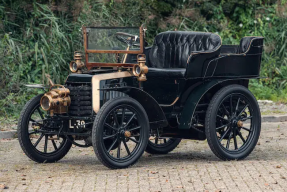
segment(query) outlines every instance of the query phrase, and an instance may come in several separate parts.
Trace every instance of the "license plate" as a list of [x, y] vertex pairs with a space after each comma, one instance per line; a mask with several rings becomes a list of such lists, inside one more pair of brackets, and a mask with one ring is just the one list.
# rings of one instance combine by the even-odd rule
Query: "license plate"
[[70, 129], [79, 128], [81, 125], [81, 128], [85, 128], [85, 121], [81, 120], [69, 120], [69, 127]]

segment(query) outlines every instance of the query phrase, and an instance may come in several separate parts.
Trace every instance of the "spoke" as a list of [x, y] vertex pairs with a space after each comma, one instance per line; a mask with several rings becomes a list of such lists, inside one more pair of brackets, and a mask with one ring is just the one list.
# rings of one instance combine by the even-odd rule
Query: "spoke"
[[239, 105], [240, 99], [240, 98], [239, 96], [236, 107], [235, 112], [235, 115], [238, 115], [236, 113], [237, 113]]
[[235, 150], [238, 149], [237, 144], [236, 133], [234, 129], [233, 132], [233, 137], [234, 135], [233, 139], [234, 137], [234, 142]]
[[117, 158], [120, 158], [120, 154], [121, 146], [121, 141], [119, 141], [117, 153]]
[[249, 129], [244, 127], [240, 127], [243, 129], [249, 132], [253, 132]]
[[35, 149], [43, 137], [44, 136], [43, 132], [42, 134], [39, 139], [38, 139], [34, 145]]
[[45, 135], [45, 142], [44, 149], [44, 153], [47, 153], [47, 149], [48, 141], [48, 135]]
[[132, 116], [126, 124], [125, 126], [126, 128], [135, 116], [137, 114], [133, 114]]
[[158, 137], [156, 137], [155, 140], [155, 144], [158, 144]]
[[138, 141], [130, 137], [129, 139], [134, 142], [137, 143], [138, 143]]
[[238, 115], [239, 116], [242, 114], [249, 105], [247, 103], [245, 106]]
[[34, 132], [30, 132], [29, 135], [37, 133], [36, 131], [32, 131]]
[[219, 141], [220, 143], [226, 135], [230, 129], [229, 127], [224, 134], [222, 136]]
[[223, 125], [221, 126], [216, 128], [216, 130], [222, 129], [223, 128], [231, 124], [229, 123], [225, 125]]
[[230, 97], [230, 111], [231, 117], [233, 115], [233, 111], [232, 100], [232, 94]]
[[248, 116], [250, 117], [242, 118], [241, 121], [245, 121], [249, 119], [252, 119], [254, 117], [252, 116]]
[[137, 126], [139, 127], [132, 128], [127, 131], [133, 131], [141, 128], [141, 126]]
[[122, 119], [121, 126], [123, 126], [125, 114], [125, 109], [127, 108], [123, 108], [122, 111]]
[[112, 129], [117, 131], [118, 129], [114, 127], [113, 127], [110, 125], [106, 123], [105, 122], [105, 126], [110, 128], [111, 129]]
[[[54, 140], [51, 140], [54, 148], [56, 151], [58, 149], [56, 144]], [[52, 139], [52, 136], [51, 137]]]
[[36, 121], [31, 118], [30, 117], [29, 121], [36, 122]]
[[230, 132], [228, 140], [226, 146], [227, 149], [229, 149], [230, 141], [232, 137], [232, 132]]
[[228, 116], [230, 116], [229, 112], [228, 112], [223, 103], [222, 104], [223, 108], [227, 115]]
[[37, 110], [40, 115], [42, 119], [44, 119], [44, 115], [43, 114], [39, 107], [38, 106]]
[[113, 142], [108, 150], [108, 154], [114, 146], [118, 140], [119, 139], [115, 139], [115, 141]]
[[123, 142], [125, 147], [128, 154], [129, 156], [131, 154], [125, 140], [124, 138]]
[[224, 117], [217, 115], [217, 117], [223, 120], [228, 121], [230, 120], [224, 118]]
[[116, 124], [117, 127], [119, 127], [119, 124], [116, 112], [115, 110], [113, 113], [114, 120]]
[[103, 140], [115, 137], [117, 134], [116, 132], [116, 134], [107, 136], [102, 138], [104, 139]]
[[245, 144], [246, 142], [246, 141], [243, 137], [240, 131], [237, 129], [238, 134], [241, 139]]

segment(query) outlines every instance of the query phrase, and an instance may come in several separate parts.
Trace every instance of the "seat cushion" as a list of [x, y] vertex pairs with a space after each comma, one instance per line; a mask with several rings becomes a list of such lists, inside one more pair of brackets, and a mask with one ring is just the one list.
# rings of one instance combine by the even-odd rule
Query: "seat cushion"
[[176, 78], [184, 78], [186, 70], [187, 69], [181, 68], [160, 68], [162, 69], [158, 68], [149, 68], [148, 70], [147, 77], [159, 77]]
[[221, 44], [221, 38], [217, 34], [200, 32], [176, 31], [168, 31], [166, 32], [160, 33], [156, 36], [152, 47], [149, 53], [149, 58], [150, 64], [149, 62], [150, 67], [157, 68], [186, 68], [188, 59], [193, 53], [206, 53], [213, 52], [220, 48]]

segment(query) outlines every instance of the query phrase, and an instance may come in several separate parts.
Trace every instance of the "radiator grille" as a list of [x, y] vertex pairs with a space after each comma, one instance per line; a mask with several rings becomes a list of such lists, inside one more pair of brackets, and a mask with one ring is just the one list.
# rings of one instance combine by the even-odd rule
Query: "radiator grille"
[[[85, 84], [69, 84], [69, 85], [64, 86], [70, 90], [71, 105], [69, 107], [68, 114], [72, 116], [88, 116], [92, 115], [93, 111], [92, 106], [92, 88], [90, 84], [89, 85]], [[100, 95], [101, 95], [101, 105], [102, 105], [109, 100], [113, 98], [127, 96], [126, 94], [118, 91], [102, 91]]]
[[90, 85], [82, 85], [69, 84], [71, 85], [66, 85], [66, 86], [70, 91], [71, 104], [69, 108], [69, 115], [74, 116], [88, 116], [92, 114], [92, 89]]

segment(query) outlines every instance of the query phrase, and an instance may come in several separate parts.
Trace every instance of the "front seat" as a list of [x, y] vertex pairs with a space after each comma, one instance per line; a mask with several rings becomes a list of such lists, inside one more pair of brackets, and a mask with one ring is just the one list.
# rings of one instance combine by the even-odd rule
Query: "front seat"
[[148, 64], [149, 70], [147, 74], [148, 77], [154, 76], [161, 77], [185, 78], [187, 65], [190, 59], [194, 54], [213, 52], [221, 47], [221, 38], [217, 34], [201, 32], [175, 31], [166, 31], [168, 32], [159, 33], [155, 38], [153, 45], [150, 50], [148, 56]]

